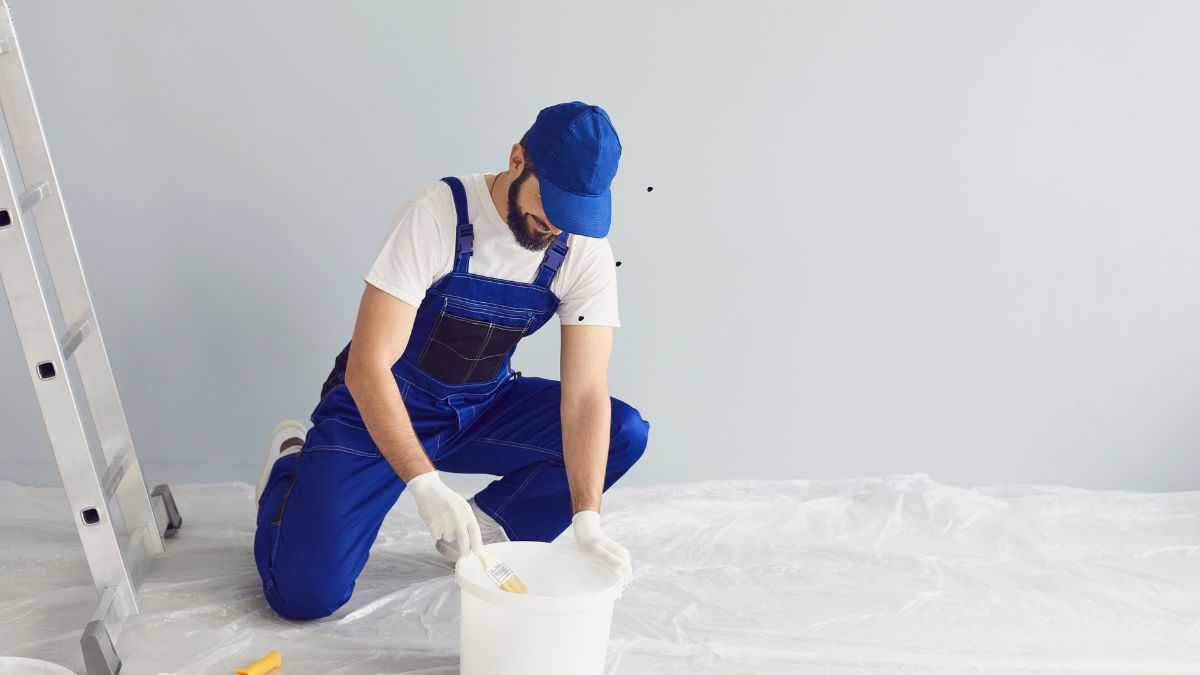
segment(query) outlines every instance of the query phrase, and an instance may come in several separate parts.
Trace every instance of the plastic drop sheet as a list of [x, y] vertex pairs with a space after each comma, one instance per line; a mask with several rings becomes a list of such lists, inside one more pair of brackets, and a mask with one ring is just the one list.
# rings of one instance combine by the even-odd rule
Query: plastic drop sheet
[[[1032, 486], [964, 489], [942, 485], [919, 475], [845, 481], [724, 481], [613, 489], [605, 497], [604, 527], [632, 551], [637, 579], [617, 603], [609, 649], [607, 675], [697, 673], [807, 674], [812, 673], [1200, 673], [1200, 492], [1151, 494]], [[350, 602], [329, 618], [313, 622], [281, 620], [265, 603], [253, 561], [253, 486], [235, 483], [174, 486], [185, 525], [152, 566], [140, 594], [142, 613], [127, 622], [118, 640], [126, 675], [229, 673], [276, 649], [284, 655], [281, 673], [450, 675], [457, 672], [459, 593], [448, 566], [434, 550], [409, 497], [403, 497], [386, 521]], [[0, 654], [48, 659], [82, 673], [78, 638], [97, 601], [61, 489], [0, 485]]]

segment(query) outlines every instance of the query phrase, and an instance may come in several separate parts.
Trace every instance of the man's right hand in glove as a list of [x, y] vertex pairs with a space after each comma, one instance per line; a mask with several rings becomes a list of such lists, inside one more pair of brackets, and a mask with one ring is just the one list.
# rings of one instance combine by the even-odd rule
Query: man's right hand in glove
[[446, 486], [441, 480], [436, 471], [431, 471], [412, 478], [407, 484], [415, 498], [419, 515], [425, 523], [435, 540], [440, 539], [457, 543], [460, 555], [481, 554], [483, 545], [478, 522], [472, 508], [466, 499]]

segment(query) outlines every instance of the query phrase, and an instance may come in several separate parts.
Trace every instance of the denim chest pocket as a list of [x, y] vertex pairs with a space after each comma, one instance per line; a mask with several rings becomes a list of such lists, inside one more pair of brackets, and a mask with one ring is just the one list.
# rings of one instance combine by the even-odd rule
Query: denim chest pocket
[[416, 363], [417, 367], [448, 384], [482, 383], [494, 380], [503, 364], [515, 350], [518, 342], [526, 333], [534, 317], [534, 311], [448, 297], [443, 299], [443, 305]]

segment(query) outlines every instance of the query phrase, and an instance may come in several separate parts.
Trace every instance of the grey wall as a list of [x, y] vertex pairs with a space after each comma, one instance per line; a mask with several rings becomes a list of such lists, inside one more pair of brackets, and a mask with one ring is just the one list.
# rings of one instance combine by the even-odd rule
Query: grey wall
[[[335, 355], [350, 335], [365, 273], [402, 199], [444, 174], [502, 170], [509, 149], [545, 105], [578, 98], [607, 108], [624, 142], [611, 239], [618, 260], [622, 318], [611, 371], [612, 394], [635, 404], [652, 423], [650, 451], [627, 479], [632, 483], [718, 478], [844, 477], [918, 471], [955, 484], [1035, 482], [1152, 490], [1200, 488], [1200, 192], [1199, 5], [1183, 2], [608, 2], [108, 2], [11, 0], [93, 295], [140, 452], [151, 479], [254, 481], [268, 431], [282, 417], [306, 418]], [[11, 322], [0, 320], [1, 477], [34, 484], [57, 481]], [[526, 373], [557, 377], [557, 327], [553, 324], [521, 348], [515, 364]]]

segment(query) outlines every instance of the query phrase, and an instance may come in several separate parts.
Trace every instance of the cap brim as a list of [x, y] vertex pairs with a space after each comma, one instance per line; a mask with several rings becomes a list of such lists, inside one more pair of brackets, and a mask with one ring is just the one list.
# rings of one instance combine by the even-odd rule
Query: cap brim
[[575, 234], [588, 237], [602, 238], [607, 235], [611, 222], [611, 189], [599, 195], [580, 195], [563, 189], [539, 176], [539, 189], [543, 207], [552, 225], [559, 229]]

